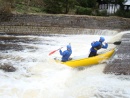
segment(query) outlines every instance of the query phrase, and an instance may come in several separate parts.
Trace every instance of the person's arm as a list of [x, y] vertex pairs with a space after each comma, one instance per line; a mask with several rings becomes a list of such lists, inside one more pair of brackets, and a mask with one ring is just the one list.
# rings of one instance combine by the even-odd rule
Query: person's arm
[[91, 45], [93, 47], [95, 47], [95, 42], [92, 42]]
[[72, 54], [72, 47], [70, 50], [70, 54]]
[[62, 50], [60, 50], [59, 49], [60, 55], [64, 56], [66, 53], [66, 51], [62, 52]]
[[62, 55], [62, 51], [60, 49], [59, 51], [60, 55]]
[[105, 45], [102, 44], [102, 48], [107, 49], [108, 47], [108, 43], [105, 43]]

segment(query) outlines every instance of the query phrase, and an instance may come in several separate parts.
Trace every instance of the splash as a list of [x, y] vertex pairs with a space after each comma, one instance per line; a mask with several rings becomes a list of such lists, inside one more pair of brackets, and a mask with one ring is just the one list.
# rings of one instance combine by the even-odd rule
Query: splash
[[[128, 98], [130, 95], [129, 82], [130, 78], [125, 76], [116, 76], [111, 74], [109, 75], [105, 74], [102, 72], [104, 68], [107, 65], [103, 64], [95, 65], [94, 66], [81, 68], [80, 70], [75, 68], [74, 69], [69, 67], [62, 64], [57, 63], [52, 59], [55, 57], [60, 57], [59, 53], [58, 51], [53, 54], [54, 55], [49, 56], [50, 51], [57, 49], [62, 46], [64, 51], [65, 50], [68, 43], [72, 43], [71, 44], [73, 51], [72, 57], [75, 56], [87, 55], [89, 53], [90, 45], [91, 42], [99, 39], [100, 36], [103, 36], [106, 38], [106, 42], [107, 42], [118, 32], [110, 33], [114, 31], [109, 32], [109, 34], [105, 34], [103, 35], [103, 32], [108, 32], [106, 31], [102, 31], [102, 33], [99, 31], [94, 31], [98, 33], [94, 33], [82, 34], [71, 35], [59, 34], [51, 36], [34, 36], [30, 35], [26, 36], [22, 36], [20, 35], [14, 37], [17, 37], [14, 41], [2, 42], [4, 44], [8, 43], [13, 44], [14, 44], [14, 42], [20, 46], [23, 47], [22, 50], [15, 50], [15, 47], [11, 48], [8, 47], [8, 50], [4, 50], [0, 52], [1, 56], [1, 63], [6, 63], [10, 64], [16, 68], [18, 69], [15, 72], [11, 73], [5, 72], [2, 70], [0, 70], [1, 77], [0, 79], [1, 83], [0, 88], [0, 98], [97, 98], [104, 97], [102, 98], [109, 97], [113, 98], [116, 97], [124, 97]], [[109, 44], [109, 48], [111, 48], [115, 46], [113, 44]], [[36, 47], [37, 48], [32, 48], [32, 47]]]

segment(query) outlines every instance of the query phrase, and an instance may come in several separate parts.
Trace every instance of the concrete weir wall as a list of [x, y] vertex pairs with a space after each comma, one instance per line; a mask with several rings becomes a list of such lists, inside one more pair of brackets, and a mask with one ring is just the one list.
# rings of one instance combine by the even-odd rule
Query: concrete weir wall
[[107, 65], [104, 70], [104, 73], [114, 73], [118, 75], [122, 75], [120, 74], [126, 75], [130, 75], [130, 33], [126, 33], [128, 34], [124, 34], [122, 37], [122, 41], [120, 45], [119, 45], [117, 50], [116, 50], [114, 55], [113, 56], [109, 61]]
[[[30, 15], [26, 14], [22, 15], [18, 14], [14, 14], [11, 16], [7, 18], [9, 19], [4, 19], [4, 22], [0, 17], [0, 32], [10, 33], [14, 33], [30, 34], [66, 34], [72, 34], [87, 33], [87, 30], [98, 29], [102, 29], [119, 30], [126, 30], [130, 29], [130, 19], [128, 18], [114, 17], [100, 17], [96, 16], [76, 15], [49, 15], [51, 14], [43, 15]], [[6, 20], [8, 21], [5, 21]]]

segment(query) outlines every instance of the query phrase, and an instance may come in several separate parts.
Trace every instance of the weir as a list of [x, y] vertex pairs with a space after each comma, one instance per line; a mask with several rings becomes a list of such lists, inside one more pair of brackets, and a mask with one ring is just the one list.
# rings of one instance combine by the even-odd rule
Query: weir
[[[1, 36], [2, 34], [13, 35], [11, 34], [18, 35], [32, 35], [30, 34], [37, 35], [56, 34], [93, 34], [91, 35], [97, 34], [110, 35], [114, 35], [118, 33], [123, 30], [129, 30], [130, 28], [130, 19], [123, 18], [117, 17], [99, 17], [93, 16], [93, 17], [82, 15], [79, 16], [75, 15], [30, 15], [24, 14], [26, 15], [13, 15], [7, 19], [9, 21], [4, 21], [0, 20], [0, 32]], [[130, 39], [129, 41], [130, 36], [129, 34], [125, 34], [122, 38], [122, 41], [121, 45], [117, 47], [118, 50], [116, 51], [114, 55], [110, 60], [110, 61], [104, 70], [104, 73], [108, 73], [113, 72], [111, 73], [126, 74], [130, 74], [130, 70], [129, 66], [130, 62], [130, 52], [129, 54], [130, 48]]]
[[118, 74], [130, 75], [130, 33], [125, 34], [123, 35], [121, 40], [121, 44], [118, 46], [117, 47], [116, 51], [113, 56], [109, 61], [107, 65], [104, 70], [104, 73], [114, 73], [120, 75]]
[[48, 34], [72, 34], [89, 33], [85, 30], [87, 29], [91, 30], [90, 31], [95, 29], [98, 30], [100, 29], [105, 30], [116, 30], [114, 31], [129, 30], [130, 28], [130, 19], [118, 17], [100, 17], [96, 16], [78, 15], [52, 15], [48, 14], [44, 15], [33, 15], [23, 14], [25, 15], [14, 14], [3, 21], [1, 18], [0, 21], [0, 32], [4, 32], [10, 34], [21, 34], [19, 33], [26, 34], [35, 34], [39, 35]]

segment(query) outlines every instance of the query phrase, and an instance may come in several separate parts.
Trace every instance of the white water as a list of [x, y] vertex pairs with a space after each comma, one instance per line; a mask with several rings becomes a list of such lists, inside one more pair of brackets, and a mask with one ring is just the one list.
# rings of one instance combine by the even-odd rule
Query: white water
[[[108, 42], [114, 37], [111, 35], [87, 35], [83, 34], [85, 35], [68, 35], [46, 36], [26, 36], [32, 38], [36, 38], [40, 40], [40, 42], [36, 44], [31, 43], [26, 45], [37, 47], [39, 49], [36, 51], [26, 49], [22, 51], [18, 51], [8, 50], [8, 52], [0, 52], [0, 56], [1, 55], [6, 58], [1, 60], [1, 63], [9, 63], [13, 64], [13, 66], [17, 68], [17, 72], [5, 72], [1, 70], [0, 71], [0, 98], [130, 98], [130, 77], [128, 76], [122, 76], [124, 75], [117, 76], [113, 74], [104, 74], [103, 71], [106, 64], [101, 64], [89, 67], [84, 67], [83, 70], [79, 70], [75, 68], [71, 68], [65, 65], [59, 64], [53, 61], [52, 58], [56, 57], [60, 57], [59, 52], [57, 52], [48, 57], [48, 55], [50, 52], [61, 47], [65, 47], [61, 50], [65, 50], [68, 43], [72, 43], [71, 44], [73, 51], [73, 53], [71, 57], [76, 56], [84, 55], [88, 55], [90, 47], [90, 43], [93, 41], [98, 40], [100, 36], [104, 36], [106, 38], [106, 42]], [[109, 48], [111, 48], [115, 46], [113, 44], [109, 44]], [[26, 44], [24, 43], [17, 43], [20, 44]], [[18, 36], [21, 37], [25, 37], [25, 36]]]

